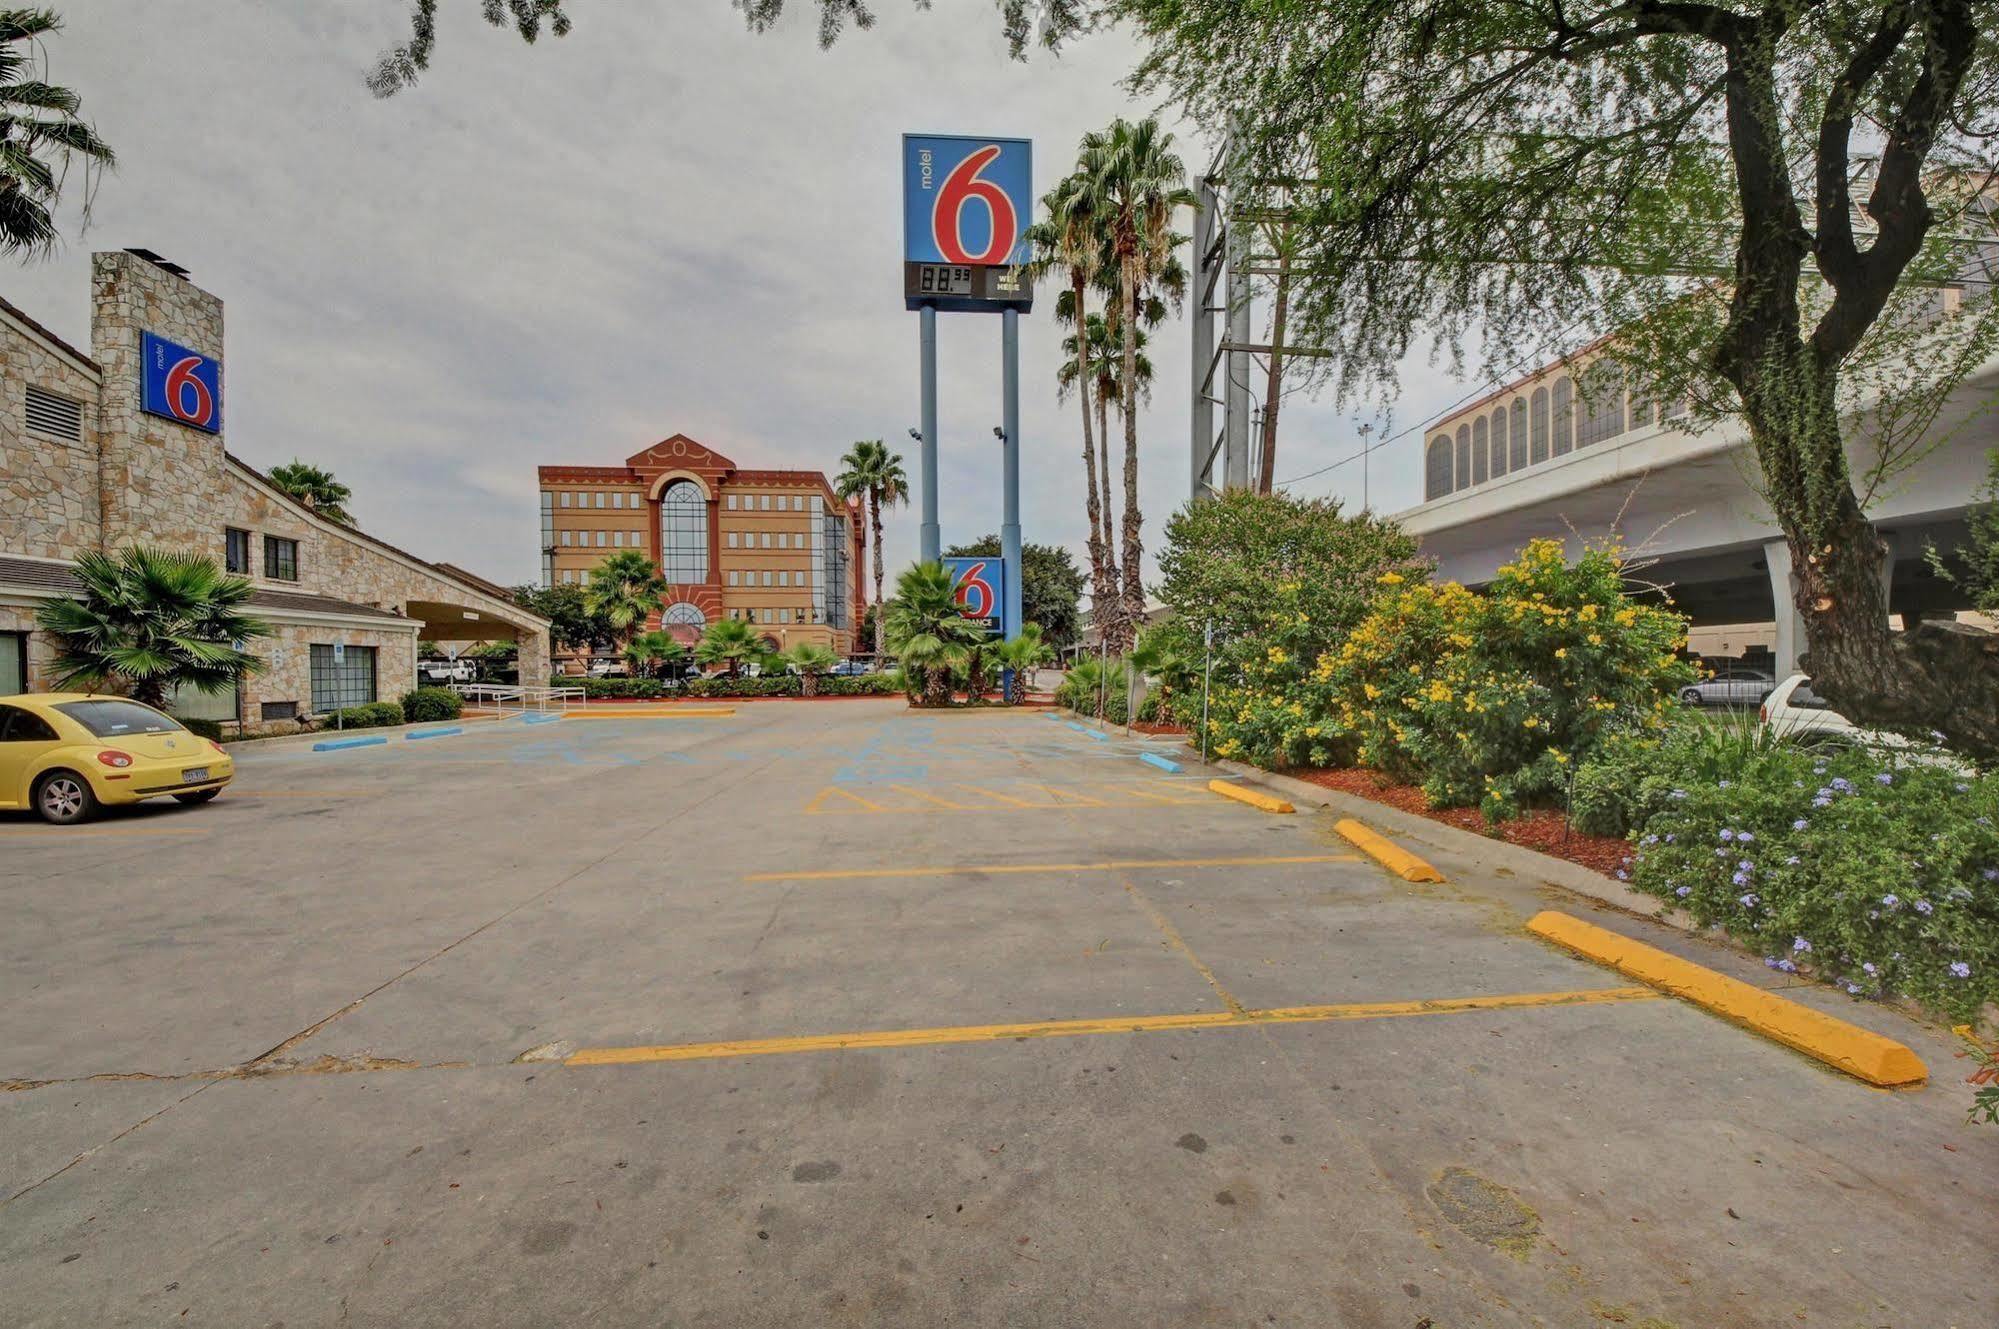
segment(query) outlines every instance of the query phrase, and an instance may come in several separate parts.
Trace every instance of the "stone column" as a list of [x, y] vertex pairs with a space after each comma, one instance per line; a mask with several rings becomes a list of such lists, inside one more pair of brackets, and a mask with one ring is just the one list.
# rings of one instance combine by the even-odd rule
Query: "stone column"
[[1795, 605], [1792, 555], [1787, 542], [1780, 537], [1763, 545], [1772, 590], [1775, 628], [1775, 672], [1779, 681], [1798, 671], [1798, 658], [1805, 645], [1803, 620]]
[[550, 641], [547, 634], [522, 630], [517, 637], [519, 680], [523, 687], [548, 687], [550, 680]]

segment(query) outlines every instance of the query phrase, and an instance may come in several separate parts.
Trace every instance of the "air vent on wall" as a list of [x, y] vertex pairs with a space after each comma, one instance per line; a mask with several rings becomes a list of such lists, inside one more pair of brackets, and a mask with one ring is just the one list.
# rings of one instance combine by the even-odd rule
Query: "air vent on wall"
[[80, 403], [42, 390], [29, 385], [26, 389], [25, 423], [28, 430], [74, 442], [81, 442], [82, 407]]

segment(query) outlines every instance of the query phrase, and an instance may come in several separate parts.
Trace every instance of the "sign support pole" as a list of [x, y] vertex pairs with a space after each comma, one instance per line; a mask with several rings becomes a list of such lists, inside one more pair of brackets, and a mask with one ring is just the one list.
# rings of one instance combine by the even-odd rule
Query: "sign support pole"
[[1008, 641], [1021, 635], [1023, 574], [1020, 515], [1020, 441], [1018, 311], [1008, 307], [1002, 313], [1003, 428], [1003, 509], [1001, 531], [1001, 552], [1008, 569], [1003, 612], [1003, 636]]
[[920, 310], [921, 401], [920, 446], [921, 491], [920, 560], [926, 563], [937, 562], [941, 556], [941, 531], [938, 514], [938, 487], [936, 307], [926, 304]]

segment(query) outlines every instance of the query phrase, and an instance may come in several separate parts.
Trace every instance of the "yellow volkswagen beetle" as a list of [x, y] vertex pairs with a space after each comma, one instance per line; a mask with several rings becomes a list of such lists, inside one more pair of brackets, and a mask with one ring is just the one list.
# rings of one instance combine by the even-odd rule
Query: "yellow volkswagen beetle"
[[233, 777], [233, 761], [220, 745], [196, 735], [160, 710], [122, 697], [82, 693], [39, 693], [0, 697], [0, 809], [31, 808], [49, 823], [68, 824], [87, 820], [101, 806], [169, 796], [189, 805], [211, 801]]

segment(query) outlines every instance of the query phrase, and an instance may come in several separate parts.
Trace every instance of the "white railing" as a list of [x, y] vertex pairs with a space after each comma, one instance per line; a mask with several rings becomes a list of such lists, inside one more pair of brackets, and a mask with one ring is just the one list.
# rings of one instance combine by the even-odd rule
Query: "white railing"
[[455, 683], [450, 685], [452, 691], [461, 697], [469, 707], [490, 710], [502, 717], [512, 714], [559, 712], [565, 712], [572, 706], [583, 702], [585, 694], [582, 687], [531, 686], [485, 683]]

